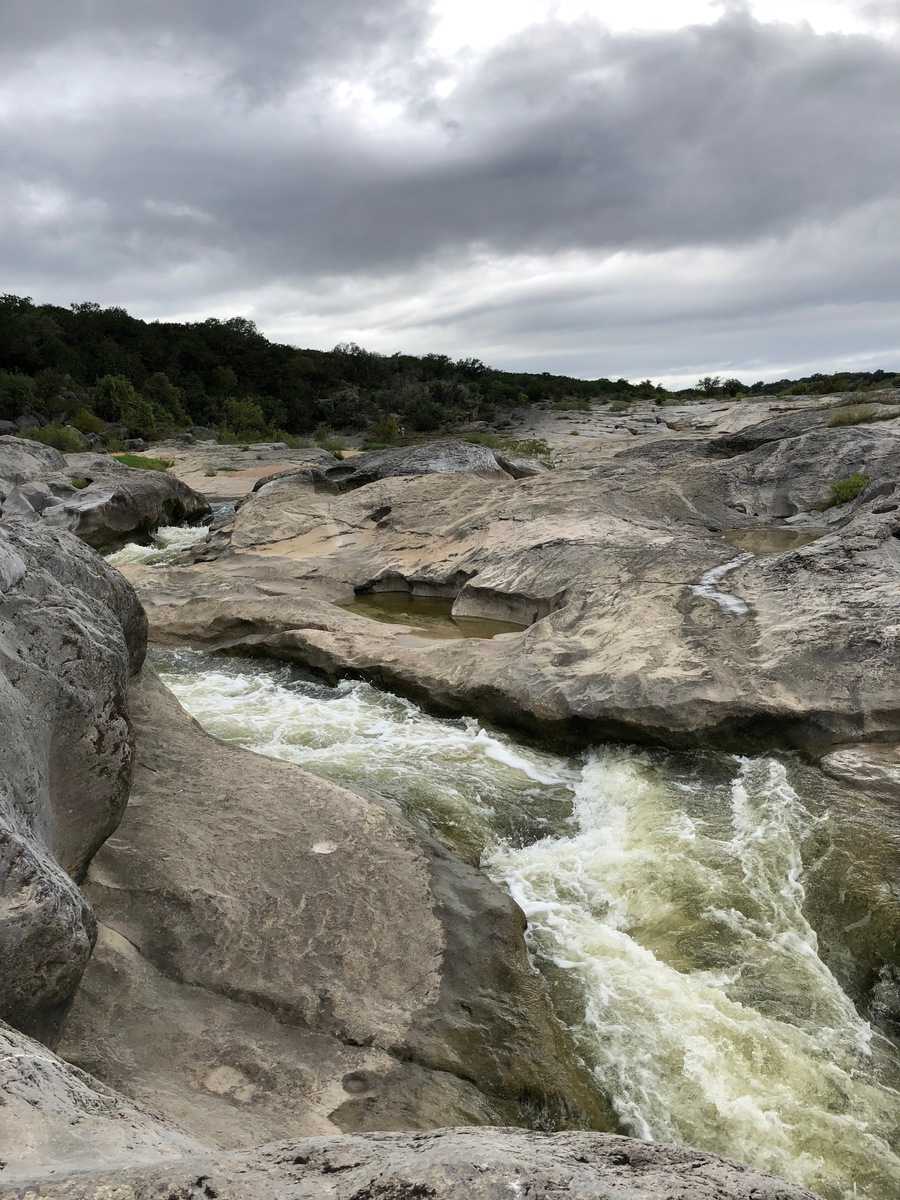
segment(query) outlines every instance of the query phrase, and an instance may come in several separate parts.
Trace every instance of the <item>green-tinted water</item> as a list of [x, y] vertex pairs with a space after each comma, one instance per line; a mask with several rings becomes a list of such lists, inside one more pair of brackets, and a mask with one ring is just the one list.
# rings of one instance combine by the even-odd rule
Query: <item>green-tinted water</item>
[[408, 625], [419, 635], [434, 639], [492, 638], [502, 633], [522, 631], [522, 626], [503, 621], [452, 615], [452, 600], [439, 597], [421, 597], [402, 592], [377, 592], [358, 595], [354, 601], [344, 606], [349, 611], [381, 622]]
[[285, 667], [186, 652], [156, 652], [157, 664], [170, 688], [211, 733], [358, 788], [386, 796], [435, 829], [509, 888], [528, 916], [530, 949], [551, 983], [558, 1009], [629, 1133], [705, 1147], [804, 1183], [830, 1200], [854, 1196], [880, 1200], [900, 1197], [900, 1055], [862, 1016], [880, 967], [897, 955], [900, 895], [896, 889], [900, 851], [897, 815], [788, 759], [650, 754], [603, 748], [570, 759], [526, 747], [471, 720], [440, 720], [361, 681], [329, 687]]

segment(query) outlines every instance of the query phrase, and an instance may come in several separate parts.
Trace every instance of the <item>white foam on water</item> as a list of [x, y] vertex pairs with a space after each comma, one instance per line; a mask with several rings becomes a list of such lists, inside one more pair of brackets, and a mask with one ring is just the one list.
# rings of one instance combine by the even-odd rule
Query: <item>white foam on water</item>
[[189, 547], [207, 539], [210, 530], [204, 526], [161, 526], [151, 536], [151, 544], [147, 545], [129, 543], [107, 558], [112, 565], [134, 564], [163, 565], [174, 560], [180, 552]]
[[696, 778], [630, 751], [603, 751], [575, 761], [524, 746], [471, 720], [436, 720], [409, 702], [357, 681], [330, 688], [266, 668], [184, 654], [163, 677], [191, 713], [214, 735], [289, 760], [351, 787], [375, 790], [429, 816], [445, 834], [484, 858], [485, 869], [511, 892], [529, 919], [529, 946], [538, 965], [565, 978], [568, 998], [560, 1012], [628, 1130], [639, 1137], [698, 1145], [796, 1180], [831, 1200], [854, 1196], [880, 1200], [900, 1194], [900, 1101], [896, 1061], [859, 1015], [819, 954], [816, 934], [805, 916], [802, 845], [823, 815], [809, 808], [792, 787], [784, 764], [769, 758], [730, 760], [731, 778]]
[[830, 1197], [900, 1195], [900, 1162], [894, 1141], [900, 1129], [898, 1094], [879, 1082], [871, 1032], [817, 953], [816, 938], [803, 913], [801, 841], [812, 819], [787, 780], [783, 765], [771, 759], [739, 760], [730, 790], [730, 838], [714, 825], [685, 839], [677, 792], [630, 754], [609, 753], [592, 757], [577, 788], [576, 832], [520, 848], [497, 846], [486, 865], [508, 887], [529, 918], [529, 938], [534, 954], [578, 977], [585, 1008], [573, 1025], [576, 1038], [627, 1127], [635, 1136], [695, 1144], [792, 1178]]
[[752, 559], [754, 555], [748, 552], [739, 555], [732, 559], [709, 570], [702, 575], [698, 584], [692, 586], [693, 593], [717, 604], [723, 611], [736, 616], [746, 615], [749, 611], [749, 607], [743, 599], [736, 595], [719, 589], [719, 584], [729, 574]]

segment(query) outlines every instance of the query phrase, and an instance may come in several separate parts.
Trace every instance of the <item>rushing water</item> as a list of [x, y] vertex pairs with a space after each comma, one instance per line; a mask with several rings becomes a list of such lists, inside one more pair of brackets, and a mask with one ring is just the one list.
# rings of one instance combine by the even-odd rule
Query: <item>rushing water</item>
[[181, 525], [182, 526], [161, 526], [155, 530], [147, 544], [129, 543], [108, 557], [108, 561], [114, 565], [132, 564], [157, 565], [165, 565], [176, 560], [179, 554], [187, 548], [207, 539], [209, 532], [209, 527]]
[[900, 1198], [900, 1060], [896, 1047], [863, 1019], [847, 992], [863, 1003], [878, 965], [896, 948], [900, 898], [890, 884], [900, 862], [900, 838], [886, 815], [790, 759], [648, 754], [604, 748], [571, 759], [524, 746], [471, 720], [433, 719], [411, 703], [357, 681], [330, 687], [290, 669], [254, 661], [169, 651], [156, 653], [156, 664], [182, 703], [211, 733], [397, 802], [506, 885], [528, 916], [530, 949], [550, 982], [557, 1008], [628, 1132], [644, 1138], [685, 1142], [729, 1155], [806, 1184], [829, 1200]]

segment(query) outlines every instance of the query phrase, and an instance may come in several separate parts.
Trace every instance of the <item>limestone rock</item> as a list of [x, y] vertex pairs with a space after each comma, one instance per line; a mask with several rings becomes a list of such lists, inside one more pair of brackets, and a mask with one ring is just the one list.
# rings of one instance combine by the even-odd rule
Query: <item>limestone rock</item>
[[95, 1172], [58, 1182], [36, 1181], [28, 1193], [29, 1200], [173, 1200], [199, 1200], [204, 1197], [232, 1200], [503, 1200], [520, 1196], [535, 1200], [816, 1200], [807, 1190], [705, 1153], [673, 1146], [643, 1143], [621, 1137], [581, 1133], [539, 1134], [510, 1129], [462, 1129], [419, 1134], [380, 1133], [342, 1138], [319, 1137], [264, 1147], [251, 1153], [197, 1154], [178, 1164], [124, 1171]]
[[49, 1180], [74, 1172], [132, 1168], [145, 1164], [158, 1164], [205, 1150], [199, 1143], [174, 1129], [83, 1072], [60, 1059], [44, 1046], [0, 1021], [0, 1195], [6, 1196], [18, 1192], [16, 1185], [34, 1176]]
[[69, 530], [97, 549], [120, 543], [126, 536], [148, 532], [162, 524], [177, 524], [208, 515], [210, 509], [206, 499], [166, 472], [132, 469], [108, 456], [91, 452], [63, 455], [49, 447], [20, 438], [0, 437], [0, 515], [5, 519], [16, 517], [39, 519], [54, 528]]
[[[334, 495], [299, 474], [264, 485], [241, 505], [216, 561], [161, 573], [134, 573], [155, 633], [164, 640], [196, 639], [261, 649], [335, 675], [356, 672], [446, 711], [470, 713], [569, 741], [594, 742], [608, 738], [683, 746], [713, 742], [736, 749], [763, 742], [820, 751], [841, 742], [900, 736], [900, 604], [896, 585], [900, 546], [900, 429], [891, 422], [811, 431], [722, 459], [710, 438], [673, 436], [631, 446], [589, 466], [564, 468], [523, 479], [474, 472], [391, 475]], [[371, 589], [448, 597], [455, 614], [520, 622], [524, 631], [484, 641], [426, 643], [406, 629], [361, 621], [334, 605]], [[738, 554], [728, 531], [807, 528], [816, 540], [797, 548]], [[854, 502], [825, 510], [833, 483], [858, 471], [872, 482]]]
[[545, 984], [527, 962], [521, 911], [478, 870], [456, 859], [381, 803], [344, 791], [293, 766], [224, 745], [202, 732], [158, 681], [149, 676], [132, 690], [132, 710], [137, 732], [137, 765], [129, 807], [116, 835], [95, 857], [84, 889], [101, 922], [101, 935], [66, 1024], [59, 1052], [138, 1102], [160, 1110], [194, 1136], [224, 1146], [245, 1146], [302, 1133], [500, 1123], [610, 1128], [615, 1126], [551, 1011]]
[[140, 668], [146, 641], [146, 620], [130, 586], [76, 538], [33, 523], [14, 522], [0, 525], [0, 716], [4, 732], [0, 744], [0, 1013], [0, 1017], [41, 1036], [50, 1035], [80, 977], [91, 950], [95, 928], [93, 916], [77, 886], [95, 850], [116, 827], [125, 805], [131, 768], [132, 745], [126, 700], [128, 671]]

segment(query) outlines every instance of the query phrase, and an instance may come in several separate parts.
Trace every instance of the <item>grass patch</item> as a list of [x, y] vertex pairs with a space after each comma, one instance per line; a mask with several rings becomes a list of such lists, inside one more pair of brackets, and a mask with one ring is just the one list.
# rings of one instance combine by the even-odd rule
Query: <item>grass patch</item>
[[111, 456], [117, 461], [131, 468], [159, 471], [165, 471], [173, 465], [174, 460], [157, 458], [156, 457], [127, 453], [121, 453]]
[[552, 409], [556, 411], [570, 411], [589, 412], [591, 408], [590, 400], [584, 397], [574, 396], [563, 396], [555, 399], [552, 403]]
[[71, 477], [69, 481], [71, 486], [78, 490], [82, 490], [90, 485], [91, 480], [83, 477]]
[[829, 497], [824, 507], [827, 508], [848, 503], [856, 498], [867, 488], [871, 481], [869, 476], [860, 472], [856, 472], [844, 479], [834, 482], [831, 486]]
[[542, 459], [548, 458], [552, 452], [550, 447], [544, 439], [536, 438], [511, 438], [488, 433], [465, 434], [461, 440], [468, 443], [481, 445], [507, 453]]
[[630, 409], [632, 403], [630, 400], [620, 399], [615, 399], [609, 405], [609, 412], [617, 413], [624, 412]]
[[857, 405], [836, 409], [833, 413], [828, 422], [829, 427], [841, 427], [892, 419], [900, 415], [900, 409], [887, 409], [882, 406], [871, 405]]

